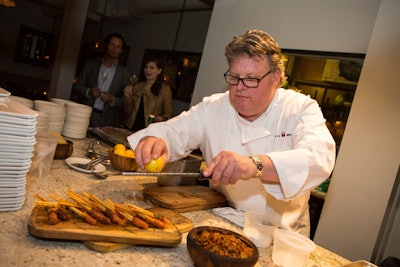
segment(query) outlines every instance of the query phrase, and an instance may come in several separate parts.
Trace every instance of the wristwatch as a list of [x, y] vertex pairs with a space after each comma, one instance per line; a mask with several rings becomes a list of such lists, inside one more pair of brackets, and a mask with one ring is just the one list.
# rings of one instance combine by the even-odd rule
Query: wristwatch
[[250, 158], [256, 166], [257, 170], [256, 175], [257, 178], [261, 177], [263, 173], [263, 167], [264, 167], [262, 159], [259, 156], [253, 155], [251, 156], [250, 157]]

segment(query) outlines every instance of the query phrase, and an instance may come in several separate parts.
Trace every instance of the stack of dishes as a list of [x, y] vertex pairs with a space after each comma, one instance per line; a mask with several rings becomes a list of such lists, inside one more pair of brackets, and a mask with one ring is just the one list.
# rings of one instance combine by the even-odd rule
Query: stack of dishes
[[17, 96], [10, 95], [10, 98], [18, 102], [31, 109], [35, 108], [34, 107], [33, 101], [29, 99]]
[[55, 103], [54, 102], [39, 100], [34, 100], [34, 106], [35, 110], [43, 112], [47, 114], [49, 118], [49, 132], [53, 132], [61, 134], [64, 124], [66, 113], [66, 109], [64, 105]]
[[50, 100], [51, 102], [59, 104], [65, 106], [66, 104], [66, 103], [70, 102], [74, 102], [69, 100], [57, 98], [51, 98]]
[[50, 122], [49, 119], [49, 115], [46, 113], [39, 111], [37, 111], [38, 115], [37, 119], [37, 123], [36, 127], [37, 133], [45, 133], [49, 132], [49, 126]]
[[70, 101], [66, 103], [66, 116], [64, 126], [62, 133], [63, 136], [71, 138], [80, 139], [85, 138], [87, 134], [87, 130], [90, 123], [90, 118], [92, 110], [92, 107], [86, 106], [88, 105], [79, 104], [75, 102]]
[[19, 209], [24, 205], [26, 191], [25, 187], [26, 183], [26, 176], [30, 168], [32, 162], [32, 158], [35, 142], [37, 113], [11, 98], [5, 97], [7, 91], [0, 88], [0, 211], [14, 211]]

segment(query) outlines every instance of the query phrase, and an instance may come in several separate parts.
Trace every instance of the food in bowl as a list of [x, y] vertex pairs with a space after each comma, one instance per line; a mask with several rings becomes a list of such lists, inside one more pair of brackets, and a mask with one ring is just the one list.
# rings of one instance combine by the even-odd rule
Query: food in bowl
[[58, 142], [56, 148], [55, 153], [53, 158], [56, 159], [65, 159], [71, 156], [73, 152], [73, 142], [64, 138], [64, 137], [57, 133], [51, 132], [48, 133], [50, 134], [57, 137], [58, 138]]
[[135, 155], [133, 150], [129, 149], [127, 149], [124, 145], [120, 144], [118, 144], [109, 150], [108, 155], [111, 162], [111, 165], [116, 169], [120, 171], [133, 171], [137, 170], [138, 166], [135, 159]]
[[239, 266], [237, 267], [246, 266], [254, 266], [258, 260], [259, 254], [257, 247], [247, 238], [237, 233], [223, 228], [207, 226], [192, 228], [187, 237], [187, 245], [189, 253], [197, 267], [209, 267], [216, 266], [220, 267], [227, 266]]

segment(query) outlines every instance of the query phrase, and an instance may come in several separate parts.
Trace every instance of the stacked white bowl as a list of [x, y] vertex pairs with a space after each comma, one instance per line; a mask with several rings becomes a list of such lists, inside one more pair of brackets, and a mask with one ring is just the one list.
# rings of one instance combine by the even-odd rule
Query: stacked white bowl
[[40, 111], [36, 111], [37, 115], [38, 113], [37, 120], [36, 129], [37, 133], [45, 133], [49, 132], [49, 126], [50, 122], [49, 119], [49, 115], [46, 113]]
[[64, 123], [66, 115], [66, 109], [64, 105], [58, 104], [53, 102], [41, 100], [34, 100], [34, 106], [35, 110], [40, 111], [46, 113], [49, 117], [49, 132], [53, 132], [61, 134], [64, 126]]
[[33, 101], [29, 99], [17, 96], [10, 95], [10, 97], [9, 98], [14, 100], [19, 103], [31, 109], [35, 108], [34, 107]]
[[50, 100], [51, 102], [65, 106], [66, 104], [66, 103], [70, 102], [74, 102], [69, 100], [57, 98], [51, 98]]
[[90, 123], [90, 118], [92, 110], [92, 107], [74, 102], [70, 101], [66, 103], [66, 116], [64, 126], [62, 133], [63, 136], [71, 138], [80, 139], [85, 138], [87, 134], [87, 130]]

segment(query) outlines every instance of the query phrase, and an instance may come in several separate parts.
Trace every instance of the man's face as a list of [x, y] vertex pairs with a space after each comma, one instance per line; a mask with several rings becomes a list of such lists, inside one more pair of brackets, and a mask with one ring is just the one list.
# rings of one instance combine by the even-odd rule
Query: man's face
[[123, 51], [123, 42], [121, 39], [114, 37], [112, 37], [107, 47], [106, 53], [109, 58], [116, 59], [120, 56]]
[[[267, 108], [271, 102], [278, 86], [280, 77], [280, 71], [277, 70], [270, 73], [260, 80], [258, 86], [254, 88], [250, 88], [245, 86], [241, 80], [237, 85], [229, 85], [229, 95], [230, 103], [243, 118], [249, 121], [253, 121], [259, 117]], [[240, 78], [254, 78], [259, 79], [271, 70], [271, 67], [267, 59], [268, 58], [251, 57], [244, 55], [234, 59], [230, 63], [230, 70], [228, 74]]]

